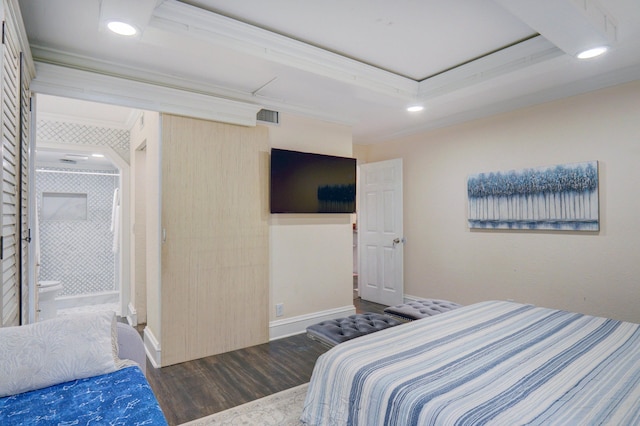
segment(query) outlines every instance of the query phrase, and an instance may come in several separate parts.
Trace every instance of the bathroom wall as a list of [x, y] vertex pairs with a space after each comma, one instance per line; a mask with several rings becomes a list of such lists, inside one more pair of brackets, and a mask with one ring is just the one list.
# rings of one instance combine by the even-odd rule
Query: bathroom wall
[[130, 155], [129, 150], [130, 131], [121, 129], [95, 126], [82, 124], [48, 120], [38, 120], [37, 125], [37, 143], [54, 143], [105, 146], [110, 147], [124, 159], [128, 164]]
[[[41, 256], [40, 280], [60, 280], [65, 287], [59, 296], [74, 296], [117, 291], [116, 256], [112, 250], [113, 236], [111, 229], [112, 204], [114, 191], [118, 184], [118, 176], [97, 174], [95, 170], [87, 174], [78, 174], [77, 169], [70, 173], [48, 169], [44, 171], [38, 167], [36, 174], [36, 193], [38, 204]], [[56, 193], [87, 194], [87, 220], [59, 219], [46, 219], [43, 215], [43, 193]]]
[[[39, 280], [60, 280], [65, 288], [59, 295], [63, 300], [62, 306], [72, 306], [76, 303], [70, 301], [80, 295], [95, 295], [107, 293], [114, 297], [84, 299], [84, 303], [110, 303], [118, 300], [119, 287], [117, 257], [112, 251], [113, 237], [111, 230], [111, 221], [113, 194], [119, 183], [119, 177], [100, 175], [36, 172], [35, 182], [39, 216], [42, 205], [42, 192], [87, 193], [88, 209], [87, 220], [79, 221], [56, 220], [50, 221], [40, 219], [41, 266]], [[37, 121], [36, 145], [45, 143], [51, 146], [57, 144], [109, 147], [128, 163], [130, 134], [128, 130], [46, 119]], [[105, 171], [90, 170], [94, 173], [104, 173]], [[106, 171], [112, 174], [118, 172]]]

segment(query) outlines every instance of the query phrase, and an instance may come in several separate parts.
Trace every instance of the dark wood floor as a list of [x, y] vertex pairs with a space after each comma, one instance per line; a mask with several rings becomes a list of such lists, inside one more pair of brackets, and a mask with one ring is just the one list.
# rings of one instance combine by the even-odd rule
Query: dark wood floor
[[[147, 378], [170, 425], [176, 425], [212, 414], [308, 382], [317, 358], [329, 348], [307, 337], [304, 333], [260, 345], [210, 357], [156, 369], [147, 362]], [[369, 312], [381, 313], [385, 306], [355, 298], [356, 313]]]

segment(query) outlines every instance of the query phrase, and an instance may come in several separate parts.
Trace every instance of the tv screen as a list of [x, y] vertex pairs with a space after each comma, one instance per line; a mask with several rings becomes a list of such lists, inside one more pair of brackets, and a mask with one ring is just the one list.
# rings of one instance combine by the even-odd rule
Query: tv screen
[[356, 196], [356, 160], [352, 158], [340, 157], [286, 150], [273, 148], [271, 152], [270, 197], [271, 213], [354, 213]]

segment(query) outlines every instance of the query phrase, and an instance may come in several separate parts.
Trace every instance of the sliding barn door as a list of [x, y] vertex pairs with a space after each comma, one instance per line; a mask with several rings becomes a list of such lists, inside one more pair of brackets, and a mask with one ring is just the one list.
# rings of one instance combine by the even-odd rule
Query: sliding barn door
[[268, 252], [268, 133], [265, 127], [245, 127], [162, 114], [162, 217], [163, 239], [161, 259], [161, 332], [162, 366], [168, 365], [268, 342], [269, 257]]

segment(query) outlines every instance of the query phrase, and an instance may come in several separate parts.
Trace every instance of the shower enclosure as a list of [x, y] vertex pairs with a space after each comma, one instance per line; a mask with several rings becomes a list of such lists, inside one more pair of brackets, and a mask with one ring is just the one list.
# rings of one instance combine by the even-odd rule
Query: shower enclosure
[[119, 196], [118, 192], [120, 176], [118, 170], [87, 170], [41, 167], [36, 167], [35, 180], [39, 222], [40, 265], [39, 281], [51, 280], [60, 281], [64, 287], [57, 299], [58, 310], [97, 305], [107, 305], [118, 312], [120, 286], [119, 279]]

